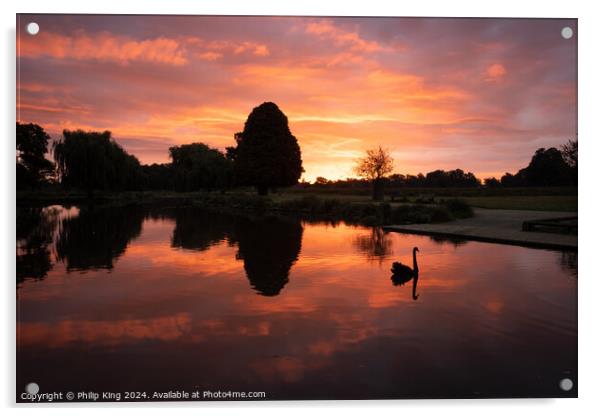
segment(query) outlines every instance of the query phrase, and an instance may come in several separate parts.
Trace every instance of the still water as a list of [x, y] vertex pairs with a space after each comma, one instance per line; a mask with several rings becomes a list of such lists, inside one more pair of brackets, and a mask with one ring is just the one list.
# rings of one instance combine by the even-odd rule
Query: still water
[[[383, 232], [379, 229], [338, 224], [311, 223], [273, 217], [247, 218], [211, 213], [189, 207], [17, 208], [17, 395], [29, 381], [38, 383], [41, 393], [57, 391], [131, 392], [206, 391], [265, 392], [266, 399], [321, 399], [479, 397], [575, 397], [577, 392], [577, 254], [573, 253]], [[412, 247], [418, 247], [419, 279], [402, 284], [391, 276], [391, 263], [397, 261], [412, 266]], [[576, 384], [570, 392], [561, 391], [558, 382], [568, 377]]]

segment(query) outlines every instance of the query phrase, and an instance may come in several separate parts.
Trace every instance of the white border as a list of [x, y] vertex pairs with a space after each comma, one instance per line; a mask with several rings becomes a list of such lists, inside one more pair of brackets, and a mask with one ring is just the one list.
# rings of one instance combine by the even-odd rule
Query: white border
[[[120, 414], [133, 411], [132, 407], [145, 407], [141, 411], [163, 415], [169, 409], [186, 410], [196, 413], [219, 413], [237, 410], [252, 415], [278, 414], [331, 413], [336, 409], [352, 414], [364, 414], [374, 409], [380, 413], [423, 412], [427, 414], [465, 415], [474, 414], [503, 415], [516, 412], [544, 413], [548, 415], [589, 414], [599, 411], [600, 361], [602, 346], [599, 326], [602, 280], [596, 257], [601, 229], [600, 167], [602, 133], [600, 111], [602, 65], [601, 61], [602, 17], [595, 1], [580, 0], [529, 2], [522, 0], [487, 1], [453, 0], [386, 1], [382, 0], [329, 2], [324, 0], [298, 0], [293, 2], [258, 0], [207, 1], [199, 0], [102, 0], [95, 2], [76, 0], [22, 0], [15, 4], [2, 3], [1, 19], [3, 28], [2, 57], [2, 89], [4, 96], [1, 101], [3, 122], [1, 193], [4, 197], [0, 207], [3, 224], [0, 254], [3, 267], [3, 325], [0, 344], [3, 374], [0, 378], [0, 403], [11, 412], [16, 410], [14, 404], [14, 348], [15, 311], [14, 200], [15, 40], [15, 13], [119, 13], [138, 14], [335, 15], [388, 16], [545, 17], [567, 17], [579, 19], [579, 91], [580, 171], [579, 212], [580, 217], [579, 254], [579, 399], [549, 400], [481, 400], [318, 402], [130, 404], [100, 405], [84, 410], [91, 413], [108, 410]], [[37, 407], [20, 406], [27, 413], [39, 410], [46, 414], [83, 413], [82, 405], [63, 407], [45, 405]]]

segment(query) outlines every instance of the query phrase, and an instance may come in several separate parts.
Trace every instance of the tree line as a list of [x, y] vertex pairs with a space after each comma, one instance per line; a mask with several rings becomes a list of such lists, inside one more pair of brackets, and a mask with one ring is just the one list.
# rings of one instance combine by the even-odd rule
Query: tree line
[[518, 186], [576, 186], [578, 182], [578, 166], [577, 162], [578, 154], [578, 145], [577, 140], [570, 140], [559, 149], [552, 147], [547, 149], [543, 148], [538, 149], [533, 156], [528, 166], [519, 170], [516, 174], [506, 173], [499, 181], [494, 178], [489, 178], [485, 180], [485, 185], [490, 187], [503, 186], [509, 187]]
[[[246, 120], [243, 131], [234, 134], [234, 145], [226, 148], [225, 152], [200, 142], [169, 147], [169, 163], [144, 165], [116, 142], [109, 131], [99, 132], [76, 130], [64, 130], [62, 137], [50, 146], [51, 138], [40, 125], [16, 123], [16, 166], [17, 190], [35, 189], [53, 182], [64, 187], [84, 190], [88, 192], [103, 191], [173, 190], [182, 192], [225, 190], [239, 186], [255, 187], [260, 195], [265, 195], [271, 189], [297, 185], [303, 171], [301, 151], [296, 138], [289, 129], [287, 116], [274, 103], [266, 102], [253, 109]], [[434, 170], [425, 174], [407, 175], [393, 173], [393, 159], [390, 152], [380, 147], [367, 150], [365, 156], [357, 160], [354, 171], [359, 178], [332, 181], [322, 177], [317, 177], [314, 183], [301, 182], [301, 187], [372, 187], [374, 200], [383, 200], [385, 186], [426, 188], [469, 187], [577, 186], [577, 142], [575, 138], [559, 148], [537, 149], [528, 166], [513, 174], [507, 172], [501, 179], [487, 178], [482, 182], [471, 172], [465, 172], [461, 169], [449, 170]], [[52, 151], [54, 162], [45, 156]]]
[[328, 188], [364, 188], [372, 186], [374, 199], [381, 199], [382, 193], [385, 186], [393, 188], [468, 188], [485, 186], [492, 188], [499, 187], [562, 186], [576, 186], [578, 179], [578, 140], [569, 140], [559, 148], [539, 148], [532, 157], [529, 164], [514, 174], [506, 173], [499, 179], [492, 177], [481, 180], [472, 173], [457, 169], [447, 171], [439, 169], [424, 174], [420, 173], [416, 175], [392, 173], [393, 167], [393, 160], [389, 152], [381, 148], [368, 150], [365, 156], [357, 160], [354, 171], [360, 178], [352, 178], [333, 180], [329, 180], [323, 177], [317, 177], [313, 183], [303, 182], [299, 185], [305, 187]]
[[[407, 175], [395, 173], [382, 178], [382, 180], [388, 187], [399, 188], [403, 187], [414, 188], [443, 187], [476, 187], [481, 186], [481, 182], [472, 172], [465, 172], [461, 169], [457, 169], [448, 171], [440, 170], [435, 170], [426, 174], [420, 173], [416, 175], [407, 174]], [[372, 179], [364, 178], [351, 178], [335, 180], [329, 180], [323, 177], [317, 177], [313, 184], [307, 183], [303, 183], [300, 185], [322, 187], [360, 188], [370, 186]]]
[[79, 130], [64, 130], [62, 137], [51, 146], [54, 163], [46, 158], [51, 137], [38, 125], [17, 123], [17, 190], [34, 189], [49, 183], [57, 183], [65, 187], [84, 190], [88, 192], [101, 191], [173, 190], [182, 192], [204, 190], [224, 190], [237, 186], [253, 186], [264, 196], [269, 189], [293, 185], [297, 183], [303, 171], [300, 147], [290, 131], [287, 118], [275, 103], [267, 102], [253, 109], [246, 121], [243, 131], [235, 134], [235, 146], [229, 147], [224, 152], [200, 142], [169, 147], [170, 163], [144, 165], [115, 141], [110, 131], [94, 132]]

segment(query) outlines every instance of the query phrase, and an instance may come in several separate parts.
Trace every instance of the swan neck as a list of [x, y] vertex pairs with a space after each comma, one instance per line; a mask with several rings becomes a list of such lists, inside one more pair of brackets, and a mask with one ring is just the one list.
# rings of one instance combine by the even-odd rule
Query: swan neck
[[415, 272], [418, 272], [418, 267], [416, 255], [416, 250], [414, 250], [413, 253], [413, 268]]

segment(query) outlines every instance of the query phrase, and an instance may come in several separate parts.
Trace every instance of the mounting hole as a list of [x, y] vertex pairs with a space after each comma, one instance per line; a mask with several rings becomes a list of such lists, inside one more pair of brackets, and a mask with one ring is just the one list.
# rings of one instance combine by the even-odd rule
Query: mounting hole
[[40, 30], [39, 25], [35, 22], [31, 22], [27, 24], [26, 29], [27, 33], [33, 36], [38, 34], [39, 30]]
[[27, 384], [25, 388], [26, 392], [27, 393], [33, 395], [37, 394], [39, 391], [39, 385], [36, 383], [32, 382], [32, 383]]
[[573, 36], [573, 30], [572, 28], [567, 26], [568, 27], [564, 27], [561, 31], [561, 34], [564, 39], [571, 39]]
[[561, 380], [559, 384], [561, 389], [564, 391], [568, 391], [572, 390], [573, 386], [573, 381], [569, 378], [565, 378]]

